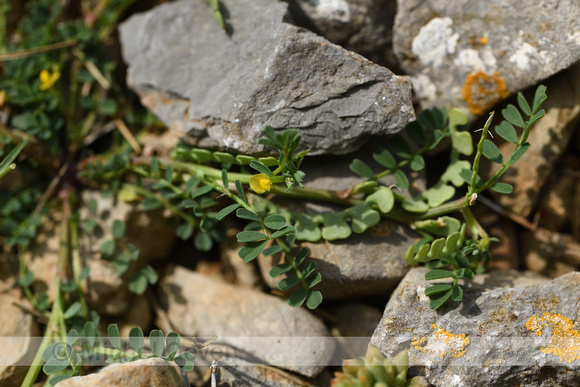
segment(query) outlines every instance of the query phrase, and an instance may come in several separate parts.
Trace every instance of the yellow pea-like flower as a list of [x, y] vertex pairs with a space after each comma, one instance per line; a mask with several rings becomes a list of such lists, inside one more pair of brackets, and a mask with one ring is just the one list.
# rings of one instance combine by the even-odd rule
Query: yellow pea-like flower
[[266, 173], [260, 173], [255, 175], [251, 176], [249, 184], [251, 189], [257, 193], [261, 194], [268, 191], [269, 192], [271, 188], [272, 182], [270, 178]]
[[39, 89], [42, 90], [46, 90], [48, 89], [55, 84], [55, 83], [60, 77], [60, 73], [58, 69], [58, 66], [53, 65], [53, 71], [52, 73], [47, 70], [44, 69], [41, 71], [39, 76], [41, 84], [39, 85]]

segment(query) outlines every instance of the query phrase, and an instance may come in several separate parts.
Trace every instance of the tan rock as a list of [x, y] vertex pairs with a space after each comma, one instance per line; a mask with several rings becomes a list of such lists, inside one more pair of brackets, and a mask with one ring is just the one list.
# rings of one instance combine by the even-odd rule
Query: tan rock
[[119, 363], [112, 364], [104, 368], [99, 372], [92, 374], [65, 379], [55, 385], [59, 387], [91, 387], [95, 386], [112, 387], [142, 387], [146, 386], [167, 387], [182, 387], [184, 383], [181, 376], [179, 368], [174, 364], [159, 358], [149, 358], [123, 364]]

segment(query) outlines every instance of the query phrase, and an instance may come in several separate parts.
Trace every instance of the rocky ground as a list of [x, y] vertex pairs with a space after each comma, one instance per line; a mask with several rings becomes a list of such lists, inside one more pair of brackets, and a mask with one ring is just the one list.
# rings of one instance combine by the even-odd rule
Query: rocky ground
[[[414, 120], [418, 111], [434, 106], [461, 107], [474, 127], [480, 127], [491, 108], [499, 112], [521, 90], [528, 98], [538, 84], [548, 85], [546, 116], [534, 126], [529, 138], [531, 149], [502, 179], [514, 186], [514, 194], [483, 197], [474, 210], [490, 234], [502, 240], [493, 246], [492, 270], [465, 285], [464, 299], [435, 311], [429, 308], [423, 267], [408, 267], [403, 254], [419, 237], [410, 229], [386, 220], [373, 229], [341, 241], [306, 243], [323, 277], [320, 288], [325, 300], [319, 309], [290, 308], [277, 291], [277, 282], [267, 274], [275, 263], [270, 256], [245, 265], [237, 255], [235, 232], [244, 226], [232, 220], [227, 241], [207, 254], [194, 250], [190, 242], [176, 241], [174, 228], [165, 222], [165, 214], [88, 191], [83, 194], [99, 200], [98, 218], [103, 230], [111, 229], [113, 219], [123, 219], [128, 226], [124, 236], [141, 249], [141, 259], [157, 268], [159, 283], [140, 297], [133, 294], [107, 261], [101, 259], [99, 247], [108, 235], [89, 235], [80, 241], [91, 275], [84, 291], [91, 306], [102, 316], [102, 323], [117, 322], [124, 337], [134, 325], [146, 331], [157, 328], [201, 341], [219, 337], [208, 346], [189, 347], [196, 355], [196, 367], [185, 376], [170, 363], [141, 368], [129, 363], [58, 385], [150, 385], [159, 377], [163, 386], [209, 385], [211, 360], [218, 360], [218, 386], [327, 386], [343, 358], [362, 357], [370, 342], [389, 358], [408, 349], [412, 375], [424, 375], [434, 386], [560, 386], [580, 384], [580, 339], [577, 302], [580, 290], [580, 192], [580, 66], [580, 7], [575, 1], [547, 2], [524, 6], [512, 0], [494, 2], [357, 0], [329, 1], [220, 0], [226, 19], [226, 32], [221, 30], [204, 1], [190, 0], [163, 3], [146, 12], [130, 16], [119, 29], [129, 85], [169, 129], [164, 138], [187, 138], [199, 145], [253, 153], [263, 150], [256, 142], [264, 125], [299, 128], [312, 152], [302, 167], [307, 175], [306, 186], [341, 190], [359, 181], [347, 168], [353, 158], [367, 159], [376, 145]], [[7, 253], [0, 258], [0, 336], [12, 350], [0, 354], [0, 385], [20, 385], [45, 319], [29, 312], [18, 290], [13, 287], [19, 264]], [[33, 286], [50, 294], [59, 250], [58, 213], [46, 221], [28, 256], [36, 281]], [[431, 174], [441, 173], [437, 165], [447, 162], [445, 154], [431, 154], [426, 174], [419, 174], [413, 189], [428, 186]], [[162, 137], [142, 141], [167, 150]], [[305, 212], [325, 211], [318, 206], [301, 204]], [[494, 174], [494, 166], [487, 166], [482, 175]]]

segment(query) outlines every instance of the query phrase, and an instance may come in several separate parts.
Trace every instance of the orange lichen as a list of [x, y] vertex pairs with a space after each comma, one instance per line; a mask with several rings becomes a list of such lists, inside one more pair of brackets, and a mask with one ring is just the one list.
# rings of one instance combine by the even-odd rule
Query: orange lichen
[[465, 348], [470, 344], [470, 339], [464, 334], [455, 335], [440, 327], [437, 327], [434, 323], [430, 327], [434, 329], [434, 333], [438, 340], [444, 340], [448, 348], [449, 346], [449, 351], [445, 351], [439, 354], [440, 357], [444, 357], [446, 354], [450, 354], [454, 358], [459, 358], [465, 354]]
[[425, 336], [424, 336], [419, 339], [415, 336], [413, 336], [413, 340], [411, 343], [412, 346], [417, 350], [421, 352], [426, 353], [426, 351], [423, 347], [426, 343], [427, 340]]
[[481, 38], [480, 36], [480, 42], [483, 46], [484, 45], [488, 44], [489, 40], [486, 36], [482, 36]]
[[552, 328], [552, 334], [548, 346], [540, 348], [543, 353], [550, 354], [559, 357], [560, 361], [564, 360], [571, 363], [580, 359], [580, 331], [572, 329], [573, 325], [573, 321], [568, 318], [558, 314], [543, 313], [542, 317], [533, 316], [527, 321], [526, 326], [527, 329], [534, 332], [536, 336], [542, 335], [545, 328]]
[[478, 115], [483, 114], [492, 108], [495, 104], [509, 96], [504, 78], [500, 78], [497, 71], [491, 77], [483, 71], [478, 71], [473, 73], [468, 74], [462, 91], [462, 95], [464, 99], [468, 104], [469, 109], [473, 114]]

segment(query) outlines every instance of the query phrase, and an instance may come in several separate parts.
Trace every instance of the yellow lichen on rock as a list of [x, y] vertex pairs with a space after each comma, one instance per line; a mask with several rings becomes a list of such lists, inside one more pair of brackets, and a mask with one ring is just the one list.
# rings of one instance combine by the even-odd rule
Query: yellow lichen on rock
[[505, 80], [499, 76], [498, 72], [494, 72], [492, 76], [490, 76], [481, 70], [473, 73], [468, 74], [464, 85], [462, 89], [462, 95], [467, 104], [472, 114], [479, 115], [483, 114], [492, 108], [495, 104], [509, 96], [506, 86]]
[[465, 354], [465, 348], [470, 344], [470, 340], [465, 334], [461, 334], [455, 335], [444, 329], [433, 324], [430, 327], [434, 329], [434, 333], [438, 340], [444, 340], [446, 345], [449, 347], [449, 350], [443, 352], [438, 355], [443, 358], [446, 354], [450, 354], [454, 358], [459, 358]]
[[543, 313], [542, 317], [533, 316], [527, 321], [526, 326], [527, 329], [534, 332], [536, 336], [542, 335], [545, 328], [552, 328], [552, 334], [548, 346], [540, 348], [543, 353], [550, 354], [559, 357], [560, 361], [564, 361], [571, 363], [580, 360], [580, 331], [572, 329], [574, 324], [572, 320], [560, 314]]
[[425, 348], [423, 348], [427, 341], [426, 337], [424, 336], [420, 338], [418, 338], [415, 336], [413, 336], [413, 340], [411, 343], [412, 346], [417, 350], [421, 352], [426, 353], [427, 352]]

